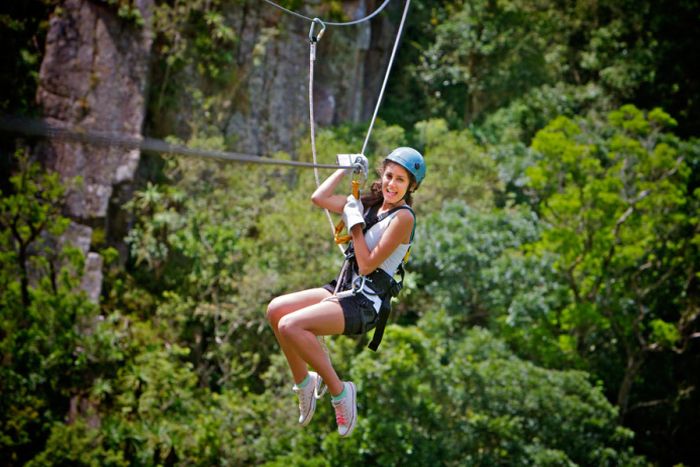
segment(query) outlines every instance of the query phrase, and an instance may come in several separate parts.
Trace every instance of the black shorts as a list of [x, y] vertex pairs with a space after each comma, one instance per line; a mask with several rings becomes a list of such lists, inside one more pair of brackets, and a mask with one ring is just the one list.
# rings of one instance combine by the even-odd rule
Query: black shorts
[[[338, 300], [342, 308], [345, 321], [343, 335], [358, 335], [363, 334], [371, 330], [376, 326], [378, 319], [378, 314], [375, 310], [374, 303], [362, 293], [351, 296], [342, 298]], [[332, 293], [334, 292], [337, 282], [334, 280], [322, 287]]]

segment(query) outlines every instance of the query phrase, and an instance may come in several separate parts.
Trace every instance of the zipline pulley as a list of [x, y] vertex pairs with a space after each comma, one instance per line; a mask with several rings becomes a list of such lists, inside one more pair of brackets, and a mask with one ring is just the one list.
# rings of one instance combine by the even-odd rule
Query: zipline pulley
[[[358, 154], [337, 154], [337, 163], [340, 165], [350, 165], [354, 167], [353, 172], [353, 177], [351, 182], [352, 186], [352, 193], [355, 198], [359, 200], [360, 198], [360, 188], [366, 181], [368, 177], [368, 169], [365, 156], [364, 155]], [[347, 235], [340, 235], [345, 227], [344, 221], [340, 220], [334, 229], [334, 242], [339, 245], [349, 243], [352, 239], [349, 230]], [[364, 159], [366, 163], [358, 163], [359, 159]]]

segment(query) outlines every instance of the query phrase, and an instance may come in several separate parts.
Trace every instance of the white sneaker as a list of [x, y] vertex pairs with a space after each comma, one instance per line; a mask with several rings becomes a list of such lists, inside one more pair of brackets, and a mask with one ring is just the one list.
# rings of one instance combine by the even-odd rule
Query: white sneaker
[[309, 371], [310, 382], [305, 387], [301, 388], [295, 384], [292, 391], [296, 392], [299, 398], [299, 407], [300, 411], [299, 422], [302, 426], [306, 426], [310, 421], [315, 411], [316, 405], [316, 392], [321, 379], [316, 372]]
[[316, 399], [321, 399], [323, 396], [327, 391], [327, 386], [319, 375], [317, 379], [317, 384], [315, 390], [314, 395]]
[[338, 432], [342, 438], [351, 434], [355, 427], [357, 419], [356, 398], [356, 388], [353, 382], [344, 382], [344, 390], [346, 391], [346, 395], [339, 401], [332, 401], [332, 403], [336, 413], [336, 419], [338, 426]]

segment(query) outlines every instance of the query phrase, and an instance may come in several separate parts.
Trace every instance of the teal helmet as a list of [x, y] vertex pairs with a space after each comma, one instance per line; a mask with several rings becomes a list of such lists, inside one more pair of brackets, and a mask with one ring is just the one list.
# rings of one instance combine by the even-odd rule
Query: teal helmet
[[400, 165], [405, 168], [408, 172], [412, 174], [416, 182], [416, 189], [419, 187], [426, 174], [426, 166], [423, 156], [415, 149], [408, 147], [399, 147], [394, 150], [387, 156], [385, 160], [391, 161]]

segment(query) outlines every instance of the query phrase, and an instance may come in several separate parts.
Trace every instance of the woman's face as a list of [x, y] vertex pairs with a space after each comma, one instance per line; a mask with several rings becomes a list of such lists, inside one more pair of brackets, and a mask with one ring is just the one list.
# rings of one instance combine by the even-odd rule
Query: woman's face
[[398, 164], [391, 162], [386, 163], [382, 177], [382, 191], [385, 202], [392, 203], [397, 203], [403, 199], [410, 184], [410, 176], [407, 170]]

